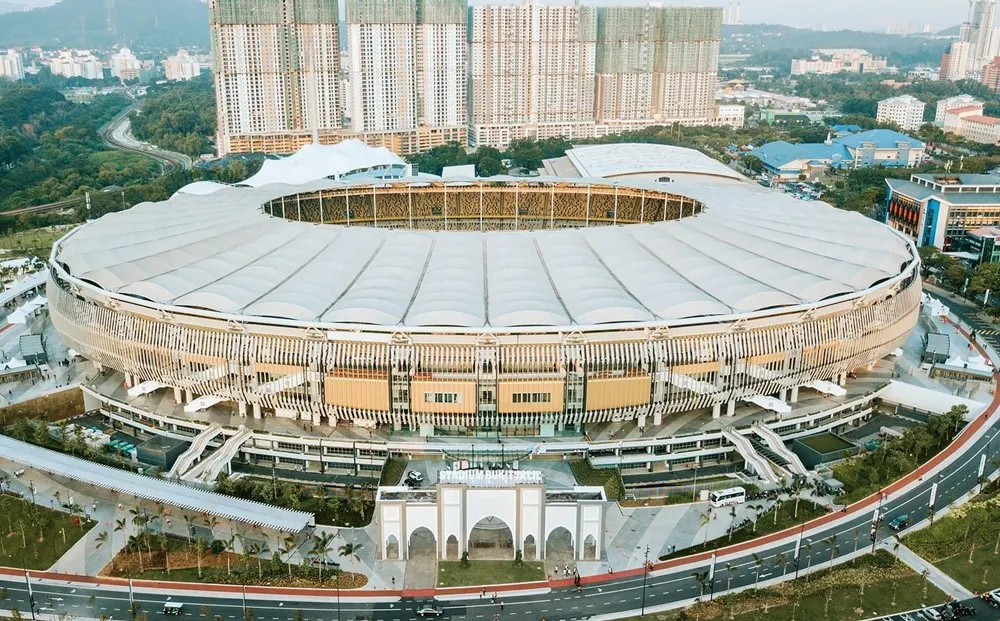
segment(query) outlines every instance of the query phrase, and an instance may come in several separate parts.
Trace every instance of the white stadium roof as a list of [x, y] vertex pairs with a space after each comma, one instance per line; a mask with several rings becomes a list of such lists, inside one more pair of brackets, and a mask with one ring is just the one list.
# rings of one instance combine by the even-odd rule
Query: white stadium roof
[[[381, 229], [295, 222], [265, 215], [259, 206], [271, 199], [317, 189], [360, 185], [324, 179], [307, 183], [218, 188], [210, 196], [180, 192], [164, 203], [144, 203], [127, 211], [110, 214], [69, 234], [52, 254], [75, 277], [121, 296], [136, 296], [155, 303], [220, 313], [320, 324], [413, 329], [443, 327], [487, 330], [491, 328], [632, 325], [737, 315], [786, 306], [811, 305], [831, 297], [856, 294], [897, 275], [913, 258], [909, 241], [866, 217], [719, 176], [692, 151], [670, 147], [660, 157], [682, 154], [681, 162], [647, 163], [646, 168], [707, 170], [696, 182], [678, 180], [668, 185], [632, 180], [531, 178], [452, 181], [457, 185], [498, 182], [615, 185], [670, 192], [699, 200], [705, 207], [700, 214], [669, 222], [554, 230], [481, 232]], [[424, 179], [377, 181], [383, 185], [427, 185]], [[618, 154], [633, 146], [644, 154], [651, 145], [615, 145]], [[331, 167], [305, 162], [302, 168], [327, 173]]]
[[667, 145], [639, 143], [613, 143], [587, 146], [577, 146], [567, 151], [566, 155], [582, 177], [605, 178], [642, 174], [661, 173], [712, 175], [738, 180], [742, 177], [727, 166], [696, 150]]
[[373, 148], [358, 140], [350, 139], [334, 145], [308, 144], [295, 153], [285, 158], [265, 160], [260, 170], [254, 175], [240, 184], [255, 188], [274, 183], [280, 183], [294, 185], [325, 178], [337, 178], [355, 171], [382, 166], [407, 166], [399, 156], [385, 148]]

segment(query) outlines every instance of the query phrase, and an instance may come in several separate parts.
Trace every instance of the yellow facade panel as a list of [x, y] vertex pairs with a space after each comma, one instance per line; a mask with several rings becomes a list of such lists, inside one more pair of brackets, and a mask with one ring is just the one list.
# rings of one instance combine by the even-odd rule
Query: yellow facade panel
[[327, 375], [324, 382], [325, 390], [325, 402], [330, 405], [374, 411], [386, 411], [390, 410], [389, 399], [389, 386], [386, 380], [350, 378], [343, 378]]
[[621, 408], [648, 404], [650, 400], [651, 386], [651, 378], [648, 374], [642, 376], [587, 380], [586, 407], [587, 411]]
[[273, 376], [279, 377], [289, 375], [303, 371], [304, 367], [292, 365], [288, 365], [272, 363], [254, 362], [254, 369], [256, 373], [266, 373]]
[[786, 358], [785, 352], [775, 352], [770, 354], [763, 354], [749, 357], [747, 360], [749, 364], [759, 365], [763, 365], [776, 362], [783, 362]]
[[227, 363], [225, 359], [216, 357], [199, 354], [189, 353], [185, 353], [185, 357], [187, 361], [203, 364], [209, 367], [214, 367], [221, 366]]
[[500, 380], [498, 387], [498, 410], [502, 413], [530, 413], [561, 412], [564, 408], [564, 380]]
[[468, 414], [475, 414], [478, 408], [475, 381], [419, 380], [413, 380], [411, 384], [411, 411], [418, 413]]

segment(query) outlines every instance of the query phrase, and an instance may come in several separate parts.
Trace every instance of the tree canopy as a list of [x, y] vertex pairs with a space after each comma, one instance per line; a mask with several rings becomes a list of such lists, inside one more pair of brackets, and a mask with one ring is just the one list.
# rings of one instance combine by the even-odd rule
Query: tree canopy
[[213, 152], [212, 141], [216, 128], [216, 104], [211, 74], [205, 74], [189, 82], [167, 84], [150, 88], [140, 110], [131, 115], [131, 128], [134, 136], [168, 150], [179, 152], [195, 157]]

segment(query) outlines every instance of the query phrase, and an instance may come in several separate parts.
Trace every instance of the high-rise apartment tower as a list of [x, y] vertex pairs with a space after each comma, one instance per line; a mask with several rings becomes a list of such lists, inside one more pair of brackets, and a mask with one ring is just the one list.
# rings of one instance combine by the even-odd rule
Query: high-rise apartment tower
[[709, 124], [716, 118], [714, 96], [718, 85], [717, 71], [723, 9], [676, 7], [586, 7], [577, 5], [540, 5], [530, 1], [521, 4], [476, 6], [471, 9], [469, 144], [505, 146], [513, 139], [554, 137], [587, 138], [659, 124]]
[[466, 50], [467, 4], [465, 0], [347, 0], [346, 9], [350, 94], [349, 129], [371, 143], [379, 143], [399, 153], [413, 153], [452, 141], [465, 142], [466, 123]]
[[221, 155], [232, 152], [290, 152], [311, 141], [339, 142], [343, 114], [339, 93], [338, 6], [336, 0], [209, 0], [210, 29], [218, 113], [217, 149]]

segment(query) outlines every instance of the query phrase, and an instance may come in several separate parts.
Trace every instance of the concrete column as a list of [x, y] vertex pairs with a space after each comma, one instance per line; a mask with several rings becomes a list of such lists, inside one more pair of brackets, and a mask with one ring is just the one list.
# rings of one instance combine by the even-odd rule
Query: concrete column
[[192, 391], [188, 390], [184, 390], [184, 402], [185, 404], [189, 404], [193, 399], [193, 395]]
[[654, 414], [653, 419], [653, 425], [658, 426], [662, 425], [662, 415], [661, 411], [657, 410]]
[[637, 424], [638, 426], [644, 428], [646, 425], [646, 421], [647, 417], [646, 415], [642, 415], [638, 417]]
[[238, 406], [239, 414], [242, 418], [247, 416], [247, 403], [245, 402], [238, 402]]
[[261, 407], [259, 403], [253, 403], [252, 406], [253, 417], [256, 419], [260, 419], [262, 416]]
[[784, 402], [787, 402], [788, 390], [789, 389], [782, 389], [779, 393], [779, 399]]
[[174, 399], [176, 404], [182, 404], [182, 392], [180, 388], [174, 386], [173, 391]]
[[844, 372], [840, 374], [838, 384], [839, 382], [839, 385], [843, 386], [846, 384], [847, 374], [848, 373]]
[[799, 386], [793, 386], [791, 390], [789, 402], [792, 403], [797, 403], [798, 399]]
[[317, 412], [313, 412], [311, 415], [313, 425], [317, 425], [321, 424], [321, 413]]
[[721, 417], [721, 403], [715, 403], [713, 406], [712, 416], [716, 419]]
[[729, 401], [727, 404], [727, 416], [732, 418], [735, 414], [735, 401]]

